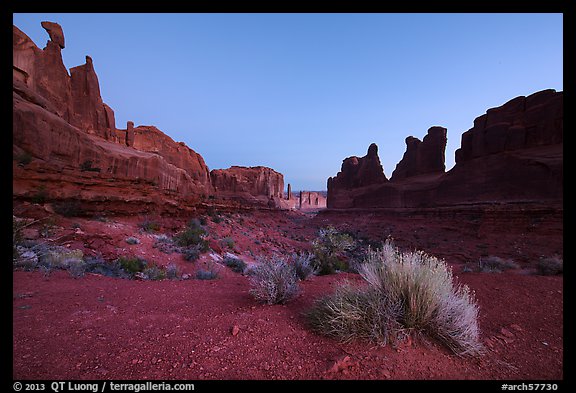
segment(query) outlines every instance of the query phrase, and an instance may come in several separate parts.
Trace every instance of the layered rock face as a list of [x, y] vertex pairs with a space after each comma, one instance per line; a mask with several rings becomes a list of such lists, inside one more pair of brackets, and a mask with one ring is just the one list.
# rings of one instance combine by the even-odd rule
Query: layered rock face
[[[119, 211], [138, 211], [154, 206], [164, 209], [171, 206], [176, 209], [188, 208], [214, 194], [210, 172], [202, 157], [183, 143], [177, 143], [154, 126], [135, 126], [129, 121], [126, 129], [117, 129], [113, 110], [102, 101], [98, 80], [91, 57], [86, 56], [86, 64], [71, 69], [69, 75], [62, 61], [61, 52], [65, 43], [61, 27], [56, 23], [42, 22], [50, 37], [44, 50], [39, 49], [29, 37], [17, 28], [13, 26], [13, 197], [18, 198], [33, 198], [40, 191], [51, 200], [73, 199]], [[283, 176], [268, 168], [232, 169], [224, 177], [215, 176], [219, 189], [223, 192], [279, 197], [283, 190]]]
[[402, 160], [398, 163], [391, 177], [391, 181], [399, 180], [414, 176], [431, 173], [443, 173], [445, 170], [445, 150], [447, 142], [447, 129], [445, 128], [436, 126], [429, 129], [422, 141], [412, 136], [406, 138], [407, 149], [403, 156]]
[[389, 182], [377, 183], [371, 182], [372, 176], [350, 182], [337, 182], [328, 178], [328, 208], [429, 207], [492, 202], [562, 201], [563, 183], [563, 93], [552, 90], [545, 90], [526, 97], [518, 97], [497, 108], [492, 108], [474, 121], [474, 127], [463, 134], [461, 148], [456, 151], [456, 166], [445, 173], [444, 154], [446, 143], [446, 128], [432, 127], [422, 142], [412, 137], [406, 138], [407, 150]]
[[216, 192], [223, 194], [227, 193], [242, 194], [246, 194], [258, 197], [273, 198], [281, 199], [283, 197], [284, 183], [283, 175], [270, 168], [261, 166], [253, 167], [233, 166], [227, 169], [215, 169], [210, 172], [210, 177]]

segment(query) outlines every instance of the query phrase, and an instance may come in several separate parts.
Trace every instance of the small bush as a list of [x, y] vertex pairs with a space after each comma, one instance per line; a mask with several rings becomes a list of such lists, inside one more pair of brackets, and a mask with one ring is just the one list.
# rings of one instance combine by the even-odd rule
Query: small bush
[[198, 260], [202, 252], [203, 246], [199, 244], [197, 244], [185, 248], [182, 252], [186, 261], [194, 261]]
[[195, 219], [190, 222], [185, 230], [177, 234], [174, 238], [174, 242], [179, 246], [183, 247], [187, 247], [196, 245], [200, 246], [202, 251], [205, 252], [209, 250], [208, 240], [206, 240], [207, 232], [197, 219]]
[[80, 278], [84, 276], [86, 271], [86, 263], [82, 260], [78, 261], [76, 261], [69, 264], [67, 268], [68, 273], [74, 278]]
[[140, 243], [140, 240], [134, 237], [129, 237], [125, 239], [126, 243], [130, 244], [131, 245], [135, 245]]
[[552, 256], [554, 257], [549, 257], [543, 258], [538, 261], [536, 265], [536, 270], [538, 274], [543, 275], [558, 275], [563, 273], [563, 259], [557, 256]]
[[135, 274], [141, 273], [141, 275], [142, 279], [156, 281], [165, 279], [167, 276], [166, 271], [165, 271], [156, 265], [152, 265], [145, 268], [140, 272], [138, 272]]
[[121, 256], [116, 261], [119, 265], [120, 268], [132, 276], [134, 276], [136, 273], [143, 272], [146, 268], [148, 264], [147, 261], [138, 257], [127, 257]]
[[166, 254], [170, 254], [174, 252], [180, 252], [181, 248], [174, 244], [173, 238], [163, 234], [158, 235], [153, 235], [156, 239], [153, 245], [153, 248], [157, 248], [162, 252]]
[[222, 239], [221, 238], [220, 245], [224, 248], [234, 249], [235, 245], [235, 244], [234, 240], [230, 237], [227, 237]]
[[298, 279], [294, 267], [285, 260], [276, 256], [269, 259], [261, 259], [260, 263], [254, 267], [250, 280], [251, 288], [250, 293], [259, 301], [268, 304], [283, 304], [295, 297], [299, 291], [298, 284]]
[[225, 265], [231, 268], [234, 272], [238, 273], [242, 273], [246, 270], [247, 265], [244, 261], [236, 257], [228, 256], [226, 256], [223, 261], [224, 265]]
[[316, 269], [313, 265], [311, 261], [313, 256], [309, 253], [303, 253], [301, 254], [293, 254], [292, 259], [292, 263], [294, 267], [297, 277], [301, 280], [305, 280], [312, 275], [316, 274]]
[[166, 266], [165, 271], [166, 278], [173, 280], [175, 280], [180, 279], [181, 275], [181, 274], [180, 270], [176, 264], [172, 263], [171, 263]]
[[352, 237], [348, 234], [341, 233], [333, 227], [329, 226], [326, 228], [320, 229], [318, 237], [313, 241], [312, 246], [314, 256], [313, 263], [315, 267], [320, 275], [331, 274], [337, 271], [342, 271], [347, 269], [346, 258], [344, 253], [354, 247], [355, 243]]
[[197, 270], [196, 274], [196, 278], [200, 280], [208, 280], [217, 279], [219, 276], [219, 270], [216, 265], [212, 262], [209, 262], [205, 271], [205, 269], [201, 269]]
[[349, 340], [355, 337], [368, 339], [384, 344], [408, 332], [425, 333], [437, 339], [458, 355], [476, 355], [481, 353], [482, 346], [479, 340], [479, 331], [477, 322], [478, 310], [473, 294], [467, 286], [458, 286], [453, 283], [451, 271], [445, 262], [422, 252], [400, 252], [390, 241], [386, 241], [381, 249], [375, 251], [369, 250], [365, 263], [360, 266], [361, 277], [368, 283], [368, 287], [358, 288], [345, 287], [337, 289], [334, 295], [319, 300], [307, 314], [311, 327], [317, 332], [345, 340]]
[[145, 218], [142, 222], [138, 224], [139, 228], [143, 231], [148, 233], [153, 232], [158, 232], [161, 228], [160, 224], [157, 222], [149, 218]]
[[514, 269], [518, 269], [520, 267], [517, 263], [510, 259], [505, 259], [495, 256], [488, 256], [490, 257], [480, 258], [476, 264], [470, 263], [466, 263], [463, 268], [462, 272], [471, 272], [494, 273], [500, 273], [506, 270]]

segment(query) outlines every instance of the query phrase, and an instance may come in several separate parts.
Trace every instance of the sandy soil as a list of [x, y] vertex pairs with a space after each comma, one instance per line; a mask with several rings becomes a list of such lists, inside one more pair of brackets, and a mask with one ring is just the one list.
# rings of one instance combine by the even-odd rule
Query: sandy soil
[[[378, 241], [392, 235], [400, 247], [421, 249], [445, 259], [453, 268], [455, 278], [473, 288], [480, 306], [480, 329], [487, 353], [477, 359], [461, 359], [434, 342], [418, 339], [393, 347], [380, 347], [366, 342], [340, 343], [309, 331], [302, 315], [319, 296], [330, 293], [338, 283], [347, 280], [361, 283], [358, 274], [346, 273], [314, 277], [301, 283], [301, 291], [296, 299], [284, 305], [261, 305], [249, 293], [249, 278], [222, 266], [217, 280], [183, 280], [139, 281], [105, 277], [91, 274], [76, 279], [64, 271], [54, 271], [47, 277], [41, 272], [13, 271], [13, 379], [267, 379], [361, 379], [392, 380], [450, 379], [563, 380], [563, 276], [540, 276], [532, 274], [533, 263], [538, 256], [562, 255], [562, 220], [543, 212], [527, 217], [512, 214], [513, 219], [478, 220], [474, 214], [399, 217], [369, 213], [302, 214], [295, 212], [227, 212], [219, 224], [209, 220], [207, 225], [211, 243], [219, 254], [230, 252], [251, 263], [260, 255], [291, 252], [308, 248], [320, 227], [330, 224], [342, 229], [356, 231], [359, 236]], [[56, 217], [47, 240], [84, 251], [85, 255], [100, 253], [107, 259], [120, 255], [138, 255], [162, 265], [175, 262], [183, 273], [192, 274], [212, 261], [208, 252], [195, 262], [186, 262], [180, 253], [167, 254], [154, 247], [154, 235], [138, 229], [145, 217], [112, 217], [105, 221], [83, 218]], [[484, 255], [494, 255], [515, 259], [522, 268], [502, 273], [463, 273], [463, 265]], [[171, 218], [151, 217], [161, 224], [160, 233], [172, 234], [184, 226], [189, 217]], [[37, 218], [48, 213], [28, 209], [28, 216]], [[129, 236], [137, 237], [141, 243], [129, 246], [125, 240]], [[27, 231], [27, 237], [38, 237], [38, 226]], [[227, 238], [235, 240], [232, 248], [222, 241]]]

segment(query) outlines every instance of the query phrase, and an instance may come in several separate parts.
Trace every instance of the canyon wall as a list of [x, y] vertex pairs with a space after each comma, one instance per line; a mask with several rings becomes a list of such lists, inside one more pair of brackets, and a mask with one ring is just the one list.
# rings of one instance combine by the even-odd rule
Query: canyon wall
[[[410, 137], [406, 138], [407, 150], [389, 181], [374, 181], [374, 174], [363, 176], [350, 162], [363, 162], [368, 157], [345, 159], [341, 170], [335, 178], [328, 179], [328, 207], [337, 209], [348, 208], [368, 208], [429, 207], [479, 203], [542, 201], [561, 202], [563, 197], [563, 93], [549, 89], [526, 96], [517, 97], [498, 107], [489, 109], [485, 114], [475, 119], [473, 127], [462, 135], [461, 147], [455, 153], [456, 164], [449, 172], [444, 172], [444, 154], [446, 143], [446, 129], [441, 127], [431, 127], [423, 141]], [[373, 148], [371, 160], [376, 163]]]
[[268, 168], [261, 167], [216, 171], [212, 176], [202, 156], [181, 142], [176, 142], [154, 126], [135, 126], [130, 120], [125, 129], [117, 129], [114, 112], [101, 98], [99, 83], [91, 57], [87, 55], [85, 64], [67, 70], [63, 63], [61, 51], [66, 46], [62, 29], [57, 23], [41, 22], [50, 37], [44, 49], [39, 49], [25, 33], [13, 25], [13, 199], [36, 200], [39, 194], [50, 201], [67, 200], [81, 201], [93, 207], [118, 211], [135, 211], [152, 208], [165, 209], [188, 209], [200, 203], [217, 200], [222, 195], [228, 197], [235, 194], [239, 201], [254, 202], [254, 197], [265, 196], [264, 206], [270, 206], [267, 197], [280, 198], [283, 190], [283, 175]]

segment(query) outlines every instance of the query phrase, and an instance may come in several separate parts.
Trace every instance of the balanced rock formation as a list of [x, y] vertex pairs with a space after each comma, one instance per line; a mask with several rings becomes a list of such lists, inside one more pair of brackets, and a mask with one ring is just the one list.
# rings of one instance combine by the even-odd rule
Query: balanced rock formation
[[522, 96], [511, 100], [499, 107], [492, 108], [474, 121], [474, 127], [463, 134], [461, 148], [456, 151], [456, 165], [449, 172], [444, 172], [444, 151], [446, 143], [446, 130], [441, 127], [432, 127], [422, 142], [412, 137], [407, 138], [407, 150], [389, 182], [373, 182], [371, 175], [358, 178], [360, 172], [347, 170], [347, 176], [341, 176], [345, 168], [337, 177], [328, 179], [328, 208], [392, 208], [405, 207], [416, 208], [460, 205], [465, 204], [544, 201], [561, 202], [563, 197], [563, 93], [552, 90], [545, 90], [526, 97]]
[[397, 165], [390, 180], [395, 181], [424, 174], [433, 173], [443, 173], [445, 170], [445, 150], [447, 142], [447, 132], [446, 128], [436, 126], [429, 129], [422, 141], [412, 136], [406, 138], [407, 149], [401, 161]]

